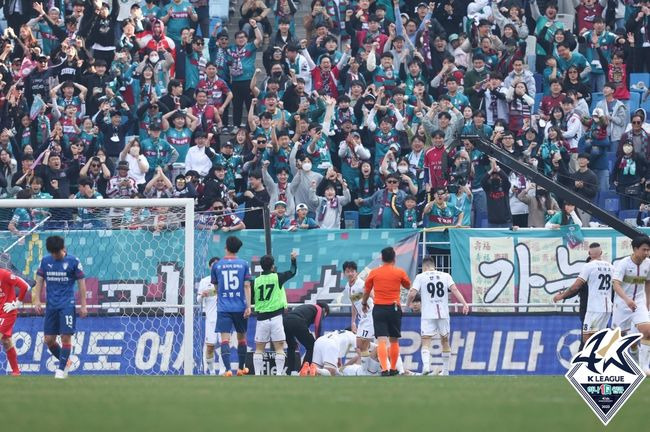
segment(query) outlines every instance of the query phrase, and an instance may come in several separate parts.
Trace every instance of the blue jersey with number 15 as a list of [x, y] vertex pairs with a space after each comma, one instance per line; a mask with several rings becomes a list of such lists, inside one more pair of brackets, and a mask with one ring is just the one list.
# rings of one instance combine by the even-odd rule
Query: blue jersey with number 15
[[248, 262], [239, 258], [223, 258], [213, 265], [211, 271], [211, 283], [217, 286], [217, 293], [218, 301], [217, 308], [218, 312], [243, 312], [246, 307], [246, 301], [244, 289], [245, 282], [251, 279]]

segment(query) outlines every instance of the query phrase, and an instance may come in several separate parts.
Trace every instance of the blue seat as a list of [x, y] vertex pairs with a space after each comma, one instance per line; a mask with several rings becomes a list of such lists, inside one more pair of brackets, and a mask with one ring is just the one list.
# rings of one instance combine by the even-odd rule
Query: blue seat
[[479, 228], [487, 228], [488, 226], [488, 220], [486, 217], [485, 219], [481, 219], [479, 223]]
[[538, 73], [534, 73], [534, 79], [536, 88], [536, 92], [541, 93], [543, 90], [543, 77], [542, 75]]
[[[640, 104], [640, 108], [644, 109], [646, 112], [646, 113], [650, 112], [650, 97], [648, 97], [648, 99]], [[646, 119], [646, 123], [648, 120], [649, 119]]]
[[604, 96], [602, 92], [595, 92], [593, 93], [592, 94], [592, 99], [591, 101], [590, 110], [593, 112], [598, 102], [599, 102], [604, 99]]
[[533, 114], [535, 114], [539, 112], [539, 107], [540, 109], [542, 99], [544, 95], [543, 93], [536, 93], [535, 96], [535, 101], [533, 109]]
[[603, 206], [605, 210], [611, 213], [617, 214], [619, 212], [620, 206], [620, 199], [618, 198], [606, 198], [604, 201], [604, 206]]
[[628, 112], [631, 113], [638, 109], [640, 104], [641, 98], [641, 93], [636, 91], [632, 91], [631, 93], [630, 91], [630, 99], [626, 101], [624, 101], [628, 108]]
[[613, 169], [617, 159], [616, 154], [616, 152], [607, 152], [607, 155], [608, 169], [610, 173], [613, 172]]
[[618, 194], [614, 191], [609, 190], [611, 191], [599, 192], [598, 194], [597, 203], [599, 207], [604, 208], [605, 204], [605, 200], [610, 199], [618, 198]]
[[359, 212], [357, 211], [344, 211], [344, 225], [345, 229], [354, 229], [359, 228]]
[[620, 219], [624, 221], [627, 219], [636, 219], [638, 212], [639, 211], [635, 209], [632, 209], [628, 210], [623, 210], [619, 211], [618, 215], [619, 219]]
[[630, 78], [628, 83], [628, 87], [635, 85], [640, 82], [644, 82], [646, 86], [646, 87], [650, 87], [650, 73], [630, 73]]

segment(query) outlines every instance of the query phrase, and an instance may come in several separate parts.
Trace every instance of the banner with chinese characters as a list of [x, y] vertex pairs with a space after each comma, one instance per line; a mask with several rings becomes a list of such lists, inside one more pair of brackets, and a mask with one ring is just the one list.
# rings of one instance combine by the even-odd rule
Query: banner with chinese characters
[[[497, 312], [513, 309], [493, 307], [500, 304], [525, 304], [530, 303], [549, 304], [554, 293], [567, 288], [572, 284], [582, 268], [588, 255], [588, 245], [593, 242], [601, 243], [603, 251], [603, 258], [611, 262], [624, 257], [631, 252], [631, 239], [611, 229], [583, 229], [581, 233], [584, 237], [580, 243], [570, 248], [562, 231], [541, 229], [503, 230], [457, 229], [450, 231], [452, 274], [454, 281], [469, 302], [488, 304], [492, 307], [474, 308], [474, 311]], [[552, 306], [547, 309], [534, 308], [535, 311], [558, 311], [562, 308]], [[566, 305], [578, 303], [578, 296], [566, 301]], [[529, 308], [519, 307], [518, 312], [526, 312]]]
[[[158, 232], [143, 230], [92, 230], [38, 231], [28, 236], [8, 252], [2, 260], [9, 262], [13, 269], [29, 279], [33, 279], [42, 258], [46, 254], [45, 241], [50, 234], [64, 236], [68, 253], [78, 257], [86, 275], [87, 301], [92, 313], [98, 311], [112, 313], [132, 309], [134, 313], [148, 309], [156, 309], [166, 313], [176, 313], [178, 308], [172, 307], [183, 303], [184, 282], [183, 277], [185, 232], [181, 229]], [[276, 266], [279, 271], [289, 270], [291, 251], [299, 252], [296, 276], [285, 284], [289, 302], [298, 303], [321, 301], [337, 303], [349, 303], [341, 266], [345, 260], [355, 261], [362, 272], [381, 264], [380, 251], [389, 245], [395, 248], [397, 255], [397, 265], [403, 268], [412, 279], [417, 274], [419, 230], [406, 229], [338, 230], [316, 230], [289, 232], [280, 231], [272, 233], [272, 243]], [[234, 234], [244, 242], [238, 256], [249, 261], [254, 276], [261, 271], [257, 263], [265, 251], [265, 236], [262, 230], [246, 230], [234, 233], [196, 230], [194, 238], [195, 283], [209, 274], [208, 263], [211, 257], [223, 256], [227, 237]], [[8, 232], [1, 232], [0, 237], [0, 249], [5, 249], [17, 239]], [[32, 301], [28, 294], [27, 302]]]

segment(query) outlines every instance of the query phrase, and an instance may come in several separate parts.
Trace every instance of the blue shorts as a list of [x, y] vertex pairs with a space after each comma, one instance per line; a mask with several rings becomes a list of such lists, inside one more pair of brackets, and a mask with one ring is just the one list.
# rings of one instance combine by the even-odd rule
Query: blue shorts
[[243, 312], [217, 312], [216, 332], [221, 333], [230, 333], [234, 326], [236, 333], [246, 333], [247, 327], [248, 319], [244, 318]]
[[76, 316], [75, 307], [71, 305], [61, 308], [57, 308], [47, 307], [45, 311], [44, 322], [44, 335], [71, 335], [75, 333]]

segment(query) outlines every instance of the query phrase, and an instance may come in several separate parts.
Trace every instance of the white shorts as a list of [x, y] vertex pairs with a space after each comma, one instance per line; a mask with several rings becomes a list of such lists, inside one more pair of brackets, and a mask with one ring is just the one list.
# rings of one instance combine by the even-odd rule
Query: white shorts
[[256, 322], [255, 338], [255, 342], [264, 343], [271, 341], [276, 342], [285, 341], [286, 339], [283, 323], [283, 319], [282, 315], [277, 315], [270, 319], [259, 321]]
[[359, 338], [367, 339], [371, 340], [374, 339], [374, 326], [372, 316], [368, 316], [365, 318], [360, 320], [357, 326], [357, 330], [356, 335]]
[[627, 306], [620, 306], [616, 303], [613, 310], [613, 327], [619, 327], [621, 330], [626, 331], [630, 330], [632, 325], [650, 322], [650, 318], [646, 304], [637, 303], [637, 309], [634, 311], [630, 310]]
[[587, 311], [585, 317], [582, 330], [585, 332], [596, 332], [603, 329], [607, 328], [612, 313], [606, 312], [591, 312]]
[[206, 319], [205, 324], [205, 343], [207, 344], [216, 345], [218, 338], [218, 334], [216, 331], [216, 315], [214, 318]]
[[322, 367], [326, 365], [334, 367], [338, 367], [338, 357], [339, 349], [335, 341], [329, 338], [321, 337], [315, 341], [312, 362]]
[[435, 319], [429, 319], [421, 318], [421, 335], [424, 336], [435, 336], [433, 335], [447, 336], [449, 335], [450, 327], [449, 318]]
[[343, 370], [342, 376], [360, 376], [364, 375], [362, 366], [359, 364], [353, 364], [348, 366]]

